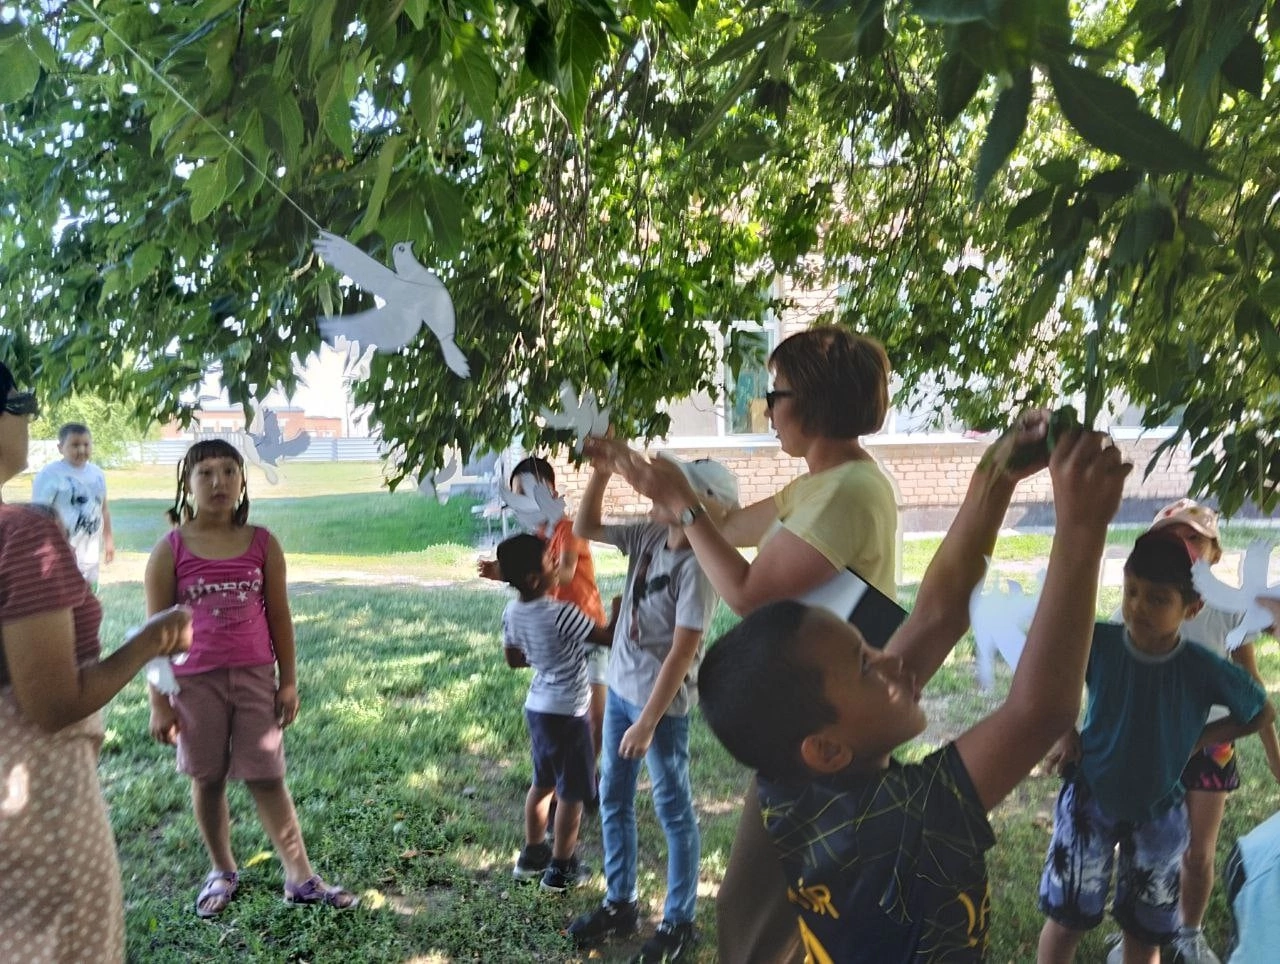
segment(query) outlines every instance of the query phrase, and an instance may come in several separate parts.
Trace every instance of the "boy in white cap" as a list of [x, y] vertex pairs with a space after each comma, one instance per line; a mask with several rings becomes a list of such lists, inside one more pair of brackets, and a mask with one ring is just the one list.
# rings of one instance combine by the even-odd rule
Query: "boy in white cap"
[[601, 520], [603, 493], [614, 468], [606, 457], [595, 459], [574, 526], [575, 536], [617, 545], [630, 561], [610, 653], [601, 763], [600, 807], [607, 892], [601, 907], [572, 921], [568, 931], [580, 947], [588, 947], [614, 936], [627, 936], [638, 930], [637, 839], [634, 799], [641, 761], [646, 763], [652, 785], [654, 809], [667, 841], [667, 894], [662, 922], [632, 962], [676, 961], [693, 942], [700, 842], [689, 777], [689, 714], [697, 698], [696, 677], [717, 597], [691, 550], [685, 528], [704, 512], [717, 520], [737, 504], [737, 483], [731, 472], [712, 459], [678, 462], [700, 501], [677, 518], [660, 505], [652, 508], [649, 522], [605, 526]]

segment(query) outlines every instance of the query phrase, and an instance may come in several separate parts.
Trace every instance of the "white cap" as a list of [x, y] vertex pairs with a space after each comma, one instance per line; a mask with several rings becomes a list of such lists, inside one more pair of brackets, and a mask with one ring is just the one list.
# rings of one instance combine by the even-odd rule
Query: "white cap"
[[738, 496], [738, 484], [735, 476], [728, 468], [714, 459], [702, 458], [686, 462], [662, 452], [662, 456], [678, 465], [701, 502], [711, 500], [727, 508], [735, 508], [739, 507]]

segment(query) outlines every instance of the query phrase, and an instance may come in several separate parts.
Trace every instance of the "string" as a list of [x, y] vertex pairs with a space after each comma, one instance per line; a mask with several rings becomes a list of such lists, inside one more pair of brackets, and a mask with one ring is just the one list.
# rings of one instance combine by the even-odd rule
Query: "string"
[[145, 70], [167, 90], [185, 107], [211, 130], [276, 192], [318, 230], [326, 230], [285, 191], [279, 186], [271, 175], [264, 171], [216, 125], [202, 114], [198, 109], [117, 32], [90, 7], [86, 0], [78, 0], [79, 6], [143, 66]]

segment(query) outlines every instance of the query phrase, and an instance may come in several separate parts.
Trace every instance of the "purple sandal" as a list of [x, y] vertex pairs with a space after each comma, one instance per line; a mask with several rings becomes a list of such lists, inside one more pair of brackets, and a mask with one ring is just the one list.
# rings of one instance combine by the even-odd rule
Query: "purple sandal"
[[[238, 871], [228, 871], [212, 870], [207, 875], [196, 899], [195, 906], [198, 917], [207, 919], [218, 915], [228, 906], [238, 887]], [[206, 902], [211, 902], [209, 907], [205, 906]]]
[[322, 905], [340, 909], [348, 909], [356, 906], [359, 901], [358, 896], [337, 885], [327, 885], [319, 875], [315, 875], [297, 885], [285, 883], [284, 902], [290, 906], [313, 905]]

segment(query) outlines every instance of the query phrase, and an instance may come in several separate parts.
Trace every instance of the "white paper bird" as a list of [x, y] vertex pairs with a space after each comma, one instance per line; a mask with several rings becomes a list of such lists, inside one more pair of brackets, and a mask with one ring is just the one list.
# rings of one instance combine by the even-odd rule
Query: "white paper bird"
[[1256, 602], [1257, 597], [1280, 598], [1280, 584], [1268, 585], [1270, 560], [1275, 542], [1260, 540], [1251, 543], [1246, 549], [1240, 569], [1242, 586], [1236, 587], [1225, 584], [1214, 575], [1206, 561], [1200, 559], [1192, 566], [1192, 579], [1206, 606], [1226, 612], [1242, 614], [1241, 622], [1226, 635], [1225, 644], [1228, 652], [1235, 650], [1252, 636], [1269, 628], [1273, 621], [1270, 611]]
[[580, 451], [587, 436], [604, 436], [608, 430], [610, 413], [608, 408], [600, 408], [594, 392], [587, 388], [580, 397], [569, 382], [564, 382], [560, 392], [560, 404], [562, 411], [557, 414], [544, 407], [539, 411], [549, 428], [571, 430], [575, 437], [575, 448]]
[[315, 250], [327, 263], [347, 276], [359, 287], [380, 300], [378, 307], [350, 315], [323, 318], [319, 321], [322, 336], [329, 340], [345, 337], [365, 345], [372, 344], [382, 353], [396, 352], [413, 342], [423, 324], [427, 326], [439, 341], [447, 366], [460, 377], [469, 378], [469, 362], [454, 340], [456, 321], [453, 303], [443, 282], [414, 258], [411, 242], [400, 242], [392, 248], [395, 271], [389, 269], [346, 240], [323, 230], [314, 243]]
[[448, 501], [450, 488], [461, 476], [462, 464], [456, 452], [451, 451], [444, 467], [439, 470], [423, 476], [419, 483], [419, 492], [425, 496], [436, 498], [440, 504], [444, 504]]
[[169, 658], [161, 656], [153, 658], [145, 664], [145, 677], [148, 683], [159, 692], [165, 695], [175, 695], [181, 690], [172, 668], [173, 664]]
[[980, 685], [985, 691], [993, 686], [995, 657], [997, 652], [1011, 669], [1015, 669], [1024, 647], [1028, 630], [1039, 601], [1039, 590], [1027, 594], [1017, 581], [1003, 580], [1005, 588], [1000, 588], [1001, 579], [996, 578], [991, 589], [987, 587], [988, 579], [984, 579], [972, 592], [970, 603], [970, 621], [975, 641], [977, 674]]
[[502, 480], [498, 479], [499, 493], [504, 504], [514, 512], [521, 526], [532, 531], [544, 526], [549, 532], [565, 515], [565, 502], [562, 496], [553, 495], [548, 487], [531, 474], [522, 474], [518, 477], [522, 493], [516, 493]]
[[279, 476], [274, 465], [261, 457], [253, 437], [246, 431], [236, 431], [231, 434], [228, 440], [243, 456], [247, 464], [253, 465], [262, 471], [269, 484], [276, 485], [279, 480]]

